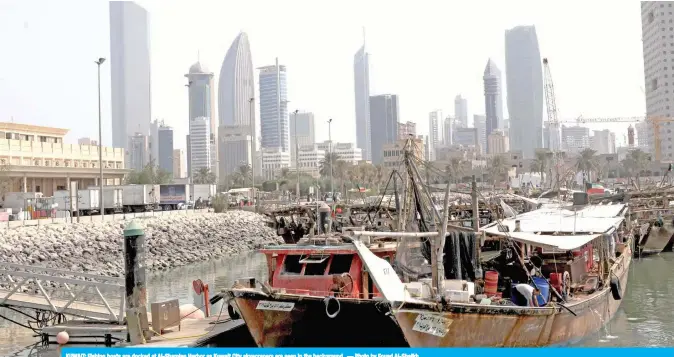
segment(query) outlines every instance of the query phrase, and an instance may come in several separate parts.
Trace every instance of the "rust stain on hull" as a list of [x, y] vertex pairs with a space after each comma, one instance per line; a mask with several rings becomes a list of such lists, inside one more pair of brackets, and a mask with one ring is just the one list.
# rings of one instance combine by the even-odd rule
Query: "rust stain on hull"
[[[431, 312], [427, 310], [405, 307], [395, 312], [395, 316], [410, 347], [529, 347], [554, 345], [581, 338], [597, 331], [614, 316], [622, 300], [615, 300], [607, 283], [606, 288], [594, 294], [585, 301], [568, 305], [578, 316], [559, 308], [519, 308], [510, 309], [512, 313], [504, 313], [486, 312], [490, 308], [477, 305], [472, 309], [466, 305], [459, 305], [442, 312]], [[416, 320], [420, 313], [438, 316], [451, 320], [446, 334], [442, 337], [413, 330]], [[619, 278], [622, 296], [626, 293], [628, 274], [628, 268], [632, 258], [629, 251], [620, 257], [624, 261], [616, 269], [615, 273]]]

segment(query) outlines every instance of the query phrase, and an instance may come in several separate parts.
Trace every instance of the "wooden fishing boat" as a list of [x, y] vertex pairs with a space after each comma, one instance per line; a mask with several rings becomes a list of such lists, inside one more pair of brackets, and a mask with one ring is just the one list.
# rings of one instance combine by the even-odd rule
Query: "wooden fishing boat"
[[[631, 224], [625, 219], [628, 209], [623, 203], [599, 206], [575, 206], [569, 209], [540, 209], [487, 226], [483, 229], [484, 234], [500, 237], [506, 247], [502, 253], [502, 265], [495, 264], [484, 266], [495, 270], [485, 272], [485, 286], [481, 289], [481, 281], [467, 281], [464, 276], [457, 276], [433, 281], [432, 289], [420, 289], [411, 285], [419, 282], [404, 283], [394, 274], [390, 274], [390, 265], [362, 248], [358, 251], [374, 282], [386, 301], [392, 304], [395, 318], [410, 347], [496, 347], [501, 346], [522, 347], [555, 345], [581, 339], [597, 331], [616, 314], [627, 285], [629, 267], [632, 260], [631, 247]], [[528, 299], [520, 294], [520, 283], [536, 293]], [[419, 232], [415, 237], [433, 237], [434, 232]], [[359, 237], [372, 236], [373, 232], [352, 232]]]
[[[258, 346], [263, 347], [343, 347], [377, 346], [398, 347], [408, 346], [402, 333], [391, 316], [389, 306], [381, 302], [381, 295], [366, 272], [353, 244], [343, 240], [339, 235], [304, 238], [294, 245], [288, 244], [270, 247], [260, 250], [266, 255], [269, 269], [269, 281], [260, 283], [252, 279], [240, 279], [235, 286], [223, 291], [230, 303], [230, 316], [240, 315]], [[392, 262], [396, 251], [396, 242], [385, 239], [368, 241], [367, 249], [379, 259]]]

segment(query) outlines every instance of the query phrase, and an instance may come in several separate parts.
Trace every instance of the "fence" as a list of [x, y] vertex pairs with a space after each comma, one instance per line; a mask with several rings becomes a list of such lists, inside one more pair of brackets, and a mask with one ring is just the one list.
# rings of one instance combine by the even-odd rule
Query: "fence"
[[72, 217], [65, 217], [57, 218], [53, 217], [38, 219], [23, 220], [0, 222], [0, 230], [5, 229], [10, 229], [25, 226], [36, 226], [52, 224], [81, 223], [123, 220], [127, 220], [140, 217], [156, 217], [180, 215], [207, 214], [212, 210], [208, 209], [190, 209], [186, 210], [162, 211], [110, 214], [108, 214], [103, 216], [99, 215]]

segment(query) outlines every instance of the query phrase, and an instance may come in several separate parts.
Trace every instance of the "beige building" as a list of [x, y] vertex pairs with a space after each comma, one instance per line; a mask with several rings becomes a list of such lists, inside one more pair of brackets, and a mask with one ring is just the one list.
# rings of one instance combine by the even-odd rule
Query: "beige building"
[[187, 177], [186, 172], [186, 160], [185, 151], [182, 149], [173, 149], [173, 173], [174, 179]]
[[489, 154], [495, 155], [507, 153], [509, 150], [509, 139], [501, 130], [496, 130], [490, 134], [487, 139], [488, 143], [487, 147], [488, 147], [489, 151], [488, 155]]
[[[80, 188], [98, 184], [99, 172], [99, 159], [98, 146], [73, 144], [64, 144], [63, 139], [69, 130], [57, 128], [2, 122], [0, 126], [0, 164], [2, 168], [0, 175], [9, 180], [9, 192], [41, 192], [46, 196], [52, 196], [55, 190], [66, 189], [70, 182], [76, 181]], [[103, 172], [106, 185], [118, 185], [122, 183], [124, 175], [130, 171], [124, 168], [124, 150], [120, 148], [102, 147]]]
[[[396, 168], [401, 164], [407, 140], [399, 140], [394, 143], [388, 144], [384, 144], [382, 148], [383, 152], [383, 166], [387, 168]], [[414, 138], [416, 139], [409, 139], [412, 145], [411, 150], [414, 156], [419, 160], [423, 161], [425, 157], [424, 143], [422, 139]]]

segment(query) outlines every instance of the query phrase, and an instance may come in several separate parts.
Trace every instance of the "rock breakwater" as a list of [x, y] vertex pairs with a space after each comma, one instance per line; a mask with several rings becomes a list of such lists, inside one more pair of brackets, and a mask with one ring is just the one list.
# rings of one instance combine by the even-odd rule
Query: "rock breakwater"
[[[228, 256], [255, 249], [265, 245], [282, 243], [282, 239], [276, 235], [275, 231], [265, 225], [264, 217], [255, 213], [240, 211], [231, 211], [223, 213], [214, 213], [141, 218], [137, 219], [145, 228], [146, 240], [146, 267], [151, 270], [161, 270]], [[111, 276], [123, 276], [123, 229], [130, 221], [121, 221], [86, 223], [58, 224], [24, 227], [0, 231], [0, 256], [7, 262], [25, 265], [31, 265]]]

